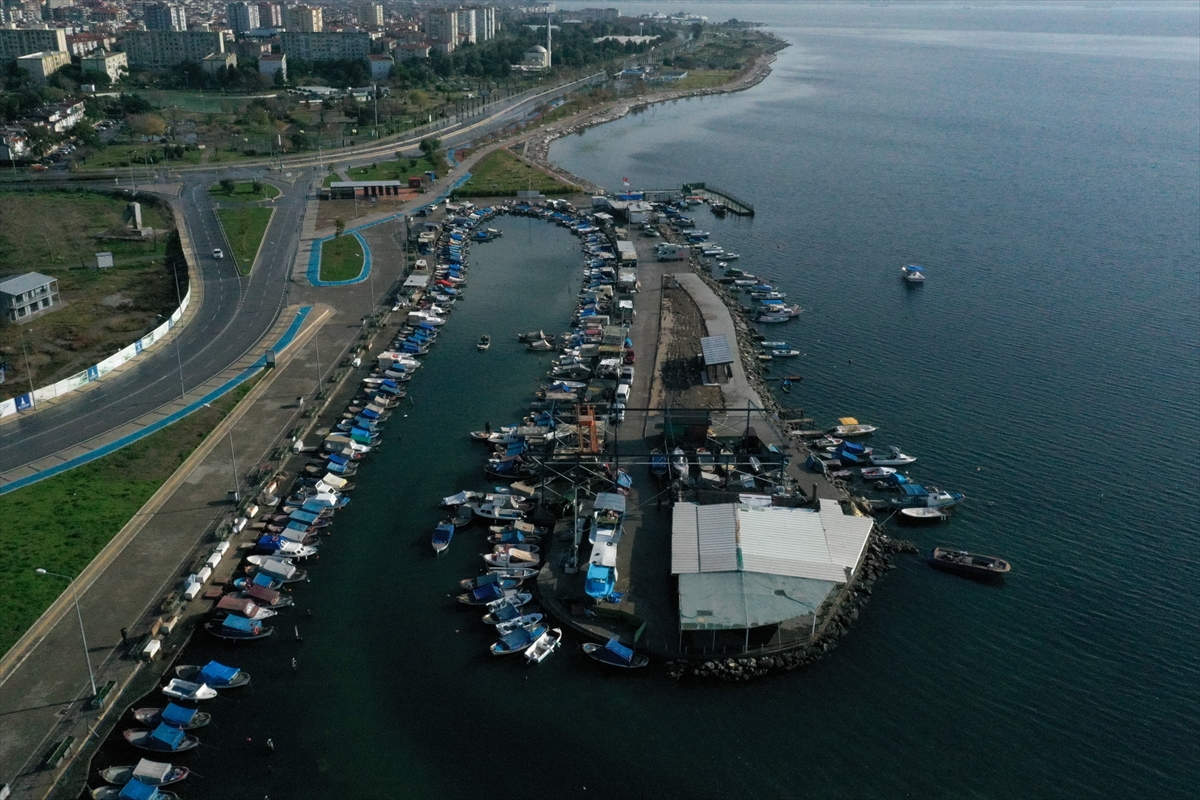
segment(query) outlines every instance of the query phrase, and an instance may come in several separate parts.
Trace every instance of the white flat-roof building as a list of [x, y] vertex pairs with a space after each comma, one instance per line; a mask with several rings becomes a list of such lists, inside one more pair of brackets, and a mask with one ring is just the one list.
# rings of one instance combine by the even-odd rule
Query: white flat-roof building
[[123, 52], [111, 52], [100, 50], [81, 58], [81, 68], [85, 71], [92, 71], [107, 74], [111, 82], [116, 83], [128, 69], [128, 61], [127, 54]]
[[18, 67], [28, 73], [31, 79], [40, 85], [45, 85], [52, 74], [71, 62], [71, 53], [65, 51], [45, 51], [33, 53], [22, 56], [16, 60]]
[[287, 57], [283, 54], [264, 54], [259, 59], [259, 73], [272, 76], [281, 72], [283, 80], [286, 80], [287, 74]]

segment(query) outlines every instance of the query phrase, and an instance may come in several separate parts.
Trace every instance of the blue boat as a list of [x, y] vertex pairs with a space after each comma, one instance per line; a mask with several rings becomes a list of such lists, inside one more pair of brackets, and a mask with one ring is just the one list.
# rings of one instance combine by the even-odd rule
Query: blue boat
[[199, 744], [199, 740], [194, 736], [188, 735], [181, 729], [161, 722], [153, 731], [142, 729], [131, 729], [123, 731], [123, 736], [129, 744], [140, 749], [162, 752], [180, 752], [193, 749]]
[[637, 654], [630, 648], [620, 643], [616, 638], [612, 638], [603, 646], [593, 643], [585, 643], [582, 650], [590, 657], [602, 663], [621, 668], [634, 668], [645, 667], [650, 662], [647, 656]]
[[455, 529], [454, 524], [448, 521], [444, 521], [435, 527], [432, 537], [432, 544], [433, 548], [438, 555], [448, 547], [453, 537]]
[[900, 485], [901, 498], [890, 500], [889, 505], [894, 508], [942, 508], [958, 504], [964, 499], [964, 494], [944, 491], [911, 483], [905, 483]]
[[521, 628], [504, 635], [490, 647], [491, 654], [499, 656], [523, 652], [547, 630], [546, 626], [540, 625], [530, 630]]
[[134, 777], [123, 786], [117, 796], [118, 800], [168, 800], [179, 797], [171, 792], [162, 791], [158, 786], [145, 783]]
[[260, 621], [253, 620], [243, 617], [230, 614], [220, 621], [211, 620], [205, 624], [205, 629], [211, 634], [222, 639], [238, 641], [262, 639], [268, 637], [273, 634], [274, 629], [265, 625]]
[[251, 675], [238, 668], [228, 666], [214, 660], [200, 668], [195, 666], [183, 665], [175, 667], [175, 673], [179, 678], [197, 683], [202, 683], [218, 690], [242, 687], [250, 683]]

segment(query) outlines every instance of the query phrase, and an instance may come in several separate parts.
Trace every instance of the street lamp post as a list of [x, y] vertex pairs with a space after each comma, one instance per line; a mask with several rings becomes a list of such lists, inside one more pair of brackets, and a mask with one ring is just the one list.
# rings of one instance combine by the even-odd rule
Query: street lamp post
[[74, 583], [74, 579], [69, 576], [57, 573], [50, 572], [42, 568], [38, 568], [34, 571], [40, 575], [44, 575], [62, 578], [68, 580], [70, 584], [79, 623], [84, 652], [88, 670], [90, 683], [93, 697], [95, 697], [98, 693], [87, 644], [86, 635], [80, 609], [78, 595]]

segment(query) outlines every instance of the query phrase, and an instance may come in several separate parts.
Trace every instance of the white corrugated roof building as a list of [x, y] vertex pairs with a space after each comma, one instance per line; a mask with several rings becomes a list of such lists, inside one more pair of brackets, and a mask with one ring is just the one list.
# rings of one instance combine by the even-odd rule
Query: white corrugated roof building
[[672, 528], [672, 573], [679, 577], [680, 629], [737, 629], [768, 625], [811, 613], [837, 584], [849, 580], [864, 552], [873, 523], [869, 518], [845, 515], [838, 504], [826, 503], [821, 509], [777, 507], [741, 504], [700, 505], [679, 502], [674, 509]]

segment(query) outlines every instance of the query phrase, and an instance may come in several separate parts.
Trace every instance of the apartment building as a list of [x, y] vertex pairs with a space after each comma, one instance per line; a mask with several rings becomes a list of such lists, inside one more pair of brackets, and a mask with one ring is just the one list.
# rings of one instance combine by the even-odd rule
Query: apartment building
[[187, 31], [186, 13], [183, 7], [179, 5], [166, 3], [149, 3], [144, 6], [144, 23], [147, 30], [152, 31], [165, 31], [182, 32]]
[[370, 51], [371, 39], [368, 33], [310, 33], [286, 31], [280, 34], [281, 49], [283, 53], [291, 58], [306, 61], [356, 60], [365, 59]]
[[220, 32], [200, 31], [129, 31], [124, 34], [123, 43], [130, 65], [146, 67], [166, 67], [188, 62], [200, 62], [209, 54], [225, 52], [224, 39]]
[[7, 62], [15, 60], [26, 54], [53, 51], [68, 51], [65, 31], [61, 29], [0, 29], [0, 61]]

